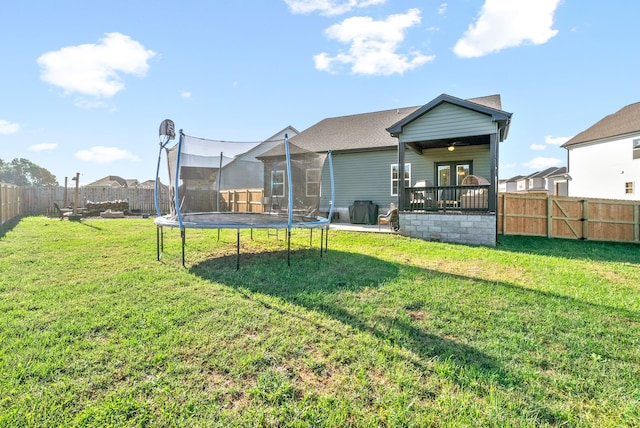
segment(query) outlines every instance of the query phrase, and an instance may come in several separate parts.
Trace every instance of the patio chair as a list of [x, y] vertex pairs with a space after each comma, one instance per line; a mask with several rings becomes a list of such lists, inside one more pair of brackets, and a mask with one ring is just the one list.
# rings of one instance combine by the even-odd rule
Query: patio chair
[[65, 214], [60, 208], [57, 203], [54, 202], [54, 207], [56, 210], [59, 216], [59, 219], [62, 220], [63, 220], [65, 216], [64, 214]]
[[390, 229], [393, 231], [399, 231], [399, 219], [398, 208], [394, 203], [390, 203], [390, 208], [387, 214], [381, 215], [378, 216], [378, 227], [380, 231], [380, 224], [388, 224]]

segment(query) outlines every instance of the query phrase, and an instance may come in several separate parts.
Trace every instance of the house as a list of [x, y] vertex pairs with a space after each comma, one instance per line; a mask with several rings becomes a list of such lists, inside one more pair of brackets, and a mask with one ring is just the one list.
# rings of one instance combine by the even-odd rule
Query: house
[[617, 112], [607, 116], [569, 140], [562, 147], [567, 148], [568, 162], [568, 196], [621, 199], [632, 200], [640, 199], [638, 186], [640, 182], [640, 102], [625, 106]]
[[[497, 171], [498, 143], [506, 139], [512, 114], [501, 110], [500, 95], [463, 100], [444, 93], [423, 106], [410, 107], [324, 119], [290, 139], [291, 143], [303, 149], [318, 152], [331, 152], [336, 186], [333, 208], [341, 221], [349, 221], [349, 208], [356, 201], [370, 201], [384, 210], [393, 202], [400, 208], [400, 225], [402, 233], [426, 239], [491, 244], [495, 244], [495, 216], [497, 200]], [[480, 207], [465, 207], [461, 205], [463, 191], [483, 191], [486, 203]], [[466, 176], [486, 177], [489, 184], [469, 189], [462, 185]], [[482, 211], [483, 218], [446, 214]], [[322, 192], [323, 210], [329, 210], [329, 192]], [[464, 236], [473, 229], [483, 236]], [[328, 182], [327, 171], [323, 171], [322, 183]], [[425, 225], [430, 221], [439, 222], [430, 228]], [[433, 195], [432, 199], [424, 198], [425, 194]]]
[[537, 171], [526, 176], [518, 176], [516, 179], [516, 192], [521, 193], [534, 192], [538, 193], [543, 192], [553, 195], [557, 194], [555, 184], [558, 184], [558, 191], [566, 195], [566, 191], [562, 191], [560, 184], [564, 181], [566, 184], [566, 167], [551, 167], [541, 171]]
[[[223, 171], [221, 175], [222, 180], [220, 184], [220, 190], [226, 190], [234, 188], [264, 188], [265, 178], [262, 164], [258, 158], [264, 153], [269, 151], [285, 140], [286, 136], [291, 138], [300, 132], [292, 126], [288, 126], [283, 129], [244, 153], [237, 156], [223, 167]], [[255, 167], [248, 167], [251, 163], [255, 164]]]
[[525, 177], [521, 175], [517, 175], [508, 179], [499, 180], [499, 193], [513, 193], [517, 191], [517, 185], [518, 181]]
[[125, 179], [121, 177], [113, 175], [109, 175], [84, 186], [86, 187], [101, 187], [118, 188], [122, 188], [137, 187], [139, 184], [138, 180], [134, 179]]

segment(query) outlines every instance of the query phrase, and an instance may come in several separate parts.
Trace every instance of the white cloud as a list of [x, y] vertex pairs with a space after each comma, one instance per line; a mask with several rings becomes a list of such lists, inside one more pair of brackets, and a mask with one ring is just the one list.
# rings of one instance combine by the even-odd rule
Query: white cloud
[[535, 45], [544, 44], [558, 33], [558, 30], [552, 29], [554, 14], [560, 0], [486, 0], [475, 23], [471, 24], [468, 29], [454, 47], [454, 53], [460, 57], [466, 58], [479, 57], [511, 47], [519, 46], [526, 43], [531, 43]]
[[41, 68], [41, 80], [64, 89], [66, 93], [80, 93], [93, 96], [109, 98], [125, 88], [122, 78], [122, 74], [130, 74], [138, 76], [144, 76], [149, 68], [147, 61], [157, 54], [153, 51], [145, 49], [143, 45], [127, 36], [119, 33], [109, 33], [97, 44], [84, 44], [76, 46], [65, 47], [57, 51], [48, 52], [40, 56], [37, 61]]
[[547, 146], [546, 145], [538, 144], [531, 144], [530, 147], [531, 150], [540, 151], [545, 150]]
[[121, 160], [138, 161], [139, 157], [128, 151], [114, 147], [95, 146], [87, 150], [81, 150], [74, 155], [79, 159], [85, 161], [101, 163], [108, 163]]
[[555, 145], [559, 146], [563, 144], [573, 137], [561, 137], [545, 136], [545, 143], [549, 145]]
[[0, 120], [0, 134], [3, 135], [7, 135], [11, 134], [16, 133], [20, 130], [20, 126], [18, 124], [9, 122], [9, 121], [4, 120]]
[[341, 1], [337, 0], [285, 0], [285, 2], [289, 7], [292, 13], [297, 14], [309, 14], [315, 12], [319, 12], [321, 15], [330, 16], [340, 15], [350, 11], [355, 8], [362, 8], [374, 5], [383, 4], [387, 1], [385, 0], [345, 0]]
[[74, 105], [79, 108], [84, 109], [92, 109], [105, 108], [109, 106], [105, 103], [101, 101], [95, 100], [88, 100], [84, 98], [79, 98], [74, 101]]
[[538, 170], [542, 170], [551, 167], [559, 167], [562, 163], [561, 159], [553, 158], [541, 157], [537, 157], [524, 164], [524, 166], [533, 169]]
[[182, 91], [180, 95], [180, 97], [186, 99], [191, 97], [192, 95], [192, 93], [188, 91]]
[[42, 143], [40, 144], [36, 144], [29, 147], [28, 148], [29, 151], [39, 152], [42, 151], [52, 150], [57, 148], [59, 144], [53, 143]]
[[420, 11], [416, 9], [411, 9], [405, 14], [390, 15], [385, 21], [375, 21], [370, 17], [355, 17], [349, 18], [338, 24], [333, 25], [326, 30], [327, 37], [350, 45], [348, 52], [338, 54], [332, 57], [327, 53], [321, 53], [314, 56], [315, 65], [318, 70], [336, 73], [342, 65], [351, 66], [351, 73], [369, 75], [390, 75], [396, 73], [401, 74], [433, 60], [435, 56], [428, 56], [416, 51], [406, 54], [397, 53], [399, 46], [405, 39], [405, 30], [421, 22]]
[[441, 15], [445, 14], [447, 9], [448, 5], [447, 3], [441, 3], [438, 9], [438, 14]]

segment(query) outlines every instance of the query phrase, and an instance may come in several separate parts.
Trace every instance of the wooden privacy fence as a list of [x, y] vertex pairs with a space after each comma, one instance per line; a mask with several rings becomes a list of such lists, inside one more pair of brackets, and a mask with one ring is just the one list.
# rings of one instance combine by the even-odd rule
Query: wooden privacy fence
[[498, 214], [498, 233], [506, 235], [523, 235], [573, 239], [624, 242], [640, 243], [640, 201], [614, 200], [551, 196], [543, 193], [537, 194], [514, 194], [504, 193], [499, 195]]
[[[135, 188], [82, 187], [78, 188], [78, 207], [84, 207], [87, 201], [96, 202], [119, 201], [129, 201], [129, 210], [137, 210], [141, 212], [156, 213], [154, 193], [154, 188]], [[65, 188], [61, 186], [53, 186], [49, 187], [24, 187], [21, 192], [22, 196], [21, 203], [23, 215], [39, 215], [55, 212], [54, 203], [61, 207], [73, 206], [75, 187], [67, 188], [65, 200]], [[164, 214], [170, 211], [170, 198], [168, 188], [161, 186], [159, 199], [160, 209]]]
[[21, 187], [12, 184], [0, 183], [0, 226], [4, 225], [5, 223], [21, 214], [20, 206], [21, 198]]
[[260, 213], [264, 211], [264, 191], [260, 187], [255, 189], [245, 189], [223, 190], [220, 191], [220, 197], [223, 203], [225, 211], [240, 212], [245, 212]]

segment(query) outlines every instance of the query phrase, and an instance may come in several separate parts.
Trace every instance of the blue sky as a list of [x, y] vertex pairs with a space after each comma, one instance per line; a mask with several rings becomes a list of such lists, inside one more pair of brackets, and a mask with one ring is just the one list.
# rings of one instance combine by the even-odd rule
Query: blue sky
[[[466, 99], [500, 93], [504, 110], [514, 113], [509, 137], [500, 147], [500, 178], [526, 174], [552, 166], [566, 166], [566, 153], [558, 144], [626, 105], [640, 101], [640, 50], [635, 33], [640, 2], [580, 0], [253, 0], [217, 1], [26, 0], [3, 3], [0, 31], [0, 158], [6, 161], [20, 156], [49, 169], [62, 182], [79, 171], [83, 185], [110, 174], [142, 180], [154, 179], [158, 149], [158, 125], [167, 117], [189, 135], [220, 140], [258, 142], [291, 125], [301, 131], [324, 118], [425, 104], [442, 93]], [[224, 154], [244, 152], [248, 145], [231, 145]]]

